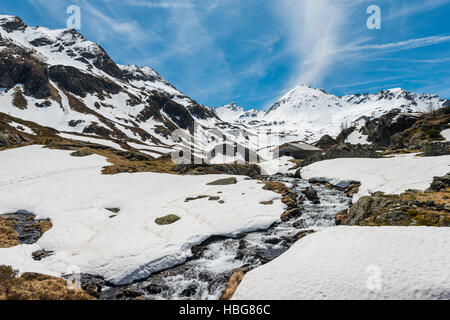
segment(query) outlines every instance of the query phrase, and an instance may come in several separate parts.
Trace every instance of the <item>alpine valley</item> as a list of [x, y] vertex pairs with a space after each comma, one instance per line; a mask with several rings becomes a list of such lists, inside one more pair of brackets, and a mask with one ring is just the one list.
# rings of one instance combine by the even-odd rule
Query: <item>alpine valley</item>
[[[413, 93], [399, 88], [384, 90], [374, 94], [335, 95], [304, 85], [297, 85], [266, 110], [242, 108], [234, 103], [219, 107], [205, 106], [184, 94], [151, 68], [116, 64], [104, 49], [74, 30], [27, 26], [19, 17], [0, 15], [0, 249], [0, 299], [231, 299], [278, 299], [450, 299], [448, 276], [450, 236], [450, 166], [450, 101], [435, 95]], [[383, 271], [386, 280], [381, 291], [365, 287], [365, 270], [374, 264]], [[66, 287], [66, 279], [79, 283], [75, 289]], [[188, 162], [176, 162], [174, 154]]]

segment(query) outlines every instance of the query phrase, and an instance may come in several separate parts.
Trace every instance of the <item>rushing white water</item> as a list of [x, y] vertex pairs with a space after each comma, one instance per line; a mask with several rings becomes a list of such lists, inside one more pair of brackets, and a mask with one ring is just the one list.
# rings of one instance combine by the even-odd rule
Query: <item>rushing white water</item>
[[[112, 299], [117, 298], [117, 294], [127, 288], [140, 293], [147, 299], [191, 299], [214, 300], [220, 297], [231, 274], [233, 269], [244, 267], [255, 268], [278, 257], [288, 249], [295, 241], [300, 231], [311, 230], [315, 231], [335, 225], [335, 216], [339, 211], [348, 208], [350, 199], [341, 191], [330, 189], [323, 186], [314, 186], [319, 196], [321, 204], [314, 204], [307, 200], [301, 205], [302, 215], [298, 218], [276, 224], [267, 230], [246, 234], [236, 239], [224, 238], [211, 239], [208, 243], [199, 246], [194, 258], [181, 265], [153, 275], [143, 281], [138, 282], [126, 287], [108, 287], [103, 290], [100, 297], [106, 299]], [[309, 181], [281, 176], [274, 176], [269, 179], [283, 182], [299, 195], [310, 185]], [[119, 294], [119, 298], [131, 298], [124, 296]]]

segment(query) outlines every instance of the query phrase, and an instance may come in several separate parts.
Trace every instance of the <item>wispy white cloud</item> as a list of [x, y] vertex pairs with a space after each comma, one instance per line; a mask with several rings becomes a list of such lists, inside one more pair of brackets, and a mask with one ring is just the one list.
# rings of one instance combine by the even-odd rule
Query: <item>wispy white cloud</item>
[[169, 9], [180, 8], [187, 8], [192, 7], [195, 5], [194, 4], [188, 1], [180, 1], [176, 0], [170, 1], [171, 0], [161, 1], [157, 1], [137, 0], [101, 0], [106, 3], [115, 2], [120, 2], [120, 3], [132, 6], [137, 6], [151, 8]]
[[379, 44], [374, 44], [356, 45], [346, 46], [339, 50], [341, 52], [359, 51], [368, 50], [388, 50], [390, 51], [395, 50], [395, 51], [412, 49], [417, 48], [429, 46], [450, 41], [450, 35], [435, 35], [437, 36], [432, 36], [401, 41], [389, 43]]
[[389, 20], [401, 17], [404, 17], [419, 13], [423, 13], [440, 7], [444, 5], [450, 4], [450, 0], [424, 0], [417, 2], [409, 1], [403, 2], [400, 6], [396, 6], [392, 8], [391, 13], [390, 11], [389, 15], [384, 19]]
[[117, 34], [126, 35], [128, 41], [138, 46], [140, 40], [141, 41], [151, 39], [159, 38], [157, 34], [152, 31], [144, 30], [136, 21], [119, 19], [110, 14], [110, 15], [98, 9], [92, 4], [85, 0], [78, 0], [79, 5], [82, 7], [83, 11], [87, 11], [94, 19], [90, 19], [88, 25], [91, 24], [97, 31], [100, 35], [104, 34], [103, 38], [115, 33]]
[[[289, 30], [289, 36], [290, 48], [297, 61], [296, 68], [291, 79], [287, 84], [287, 88], [299, 83], [305, 83], [320, 87], [323, 81], [334, 69], [337, 65], [342, 64], [349, 66], [359, 61], [397, 51], [408, 50], [450, 42], [450, 35], [445, 34], [384, 43], [373, 43], [373, 38], [368, 38], [364, 17], [366, 5], [371, 4], [371, 1], [363, 0], [304, 0], [300, 1], [292, 0], [280, 0], [281, 10], [278, 11], [280, 19], [284, 19]], [[450, 0], [426, 0], [417, 2], [407, 1], [404, 8], [398, 3], [390, 3], [393, 12], [400, 16], [431, 10], [450, 3]], [[441, 59], [425, 59], [423, 63], [434, 63], [445, 62]]]
[[[137, 48], [142, 41], [158, 41], [162, 39], [153, 31], [149, 30], [145, 30], [140, 26], [138, 22], [117, 17], [114, 10], [102, 10], [98, 9], [98, 4], [92, 1], [82, 0], [62, 1], [51, 2], [46, 0], [28, 0], [36, 9], [36, 11], [47, 16], [52, 16], [55, 20], [60, 21], [64, 27], [66, 18], [67, 20], [66, 8], [70, 3], [81, 6], [82, 24], [82, 30], [87, 29], [91, 32], [96, 35], [96, 41], [102, 41], [126, 36], [127, 42]], [[102, 1], [106, 3], [109, 1]]]
[[305, 83], [318, 82], [332, 60], [330, 53], [337, 51], [339, 36], [337, 28], [338, 28], [342, 16], [340, 10], [329, 10], [333, 7], [332, 1], [326, 0], [306, 0], [300, 2], [296, 0], [279, 0], [281, 15], [286, 18], [287, 25], [289, 29], [290, 49], [300, 57], [297, 67], [297, 71], [289, 86], [295, 83]]
[[389, 77], [381, 78], [373, 80], [357, 82], [345, 84], [337, 85], [332, 86], [331, 88], [349, 88], [354, 87], [367, 85], [369, 84], [380, 83], [384, 82], [398, 79], [403, 78], [400, 76], [392, 76], [394, 77]]
[[[340, 53], [344, 42], [348, 37], [348, 31], [349, 17], [353, 12], [356, 6], [365, 1], [337, 0], [304, 0], [300, 1], [294, 0], [282, 0], [276, 3], [281, 5], [278, 11], [280, 18], [285, 20], [289, 31], [289, 36], [290, 48], [293, 54], [297, 56], [297, 69], [288, 86], [300, 83], [319, 85], [337, 59], [337, 55]], [[357, 44], [366, 40], [352, 37], [353, 41]]]

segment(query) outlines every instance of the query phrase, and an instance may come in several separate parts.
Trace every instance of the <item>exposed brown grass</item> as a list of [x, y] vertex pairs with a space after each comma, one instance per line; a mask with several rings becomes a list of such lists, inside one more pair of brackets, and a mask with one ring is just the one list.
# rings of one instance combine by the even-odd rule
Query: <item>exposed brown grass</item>
[[51, 137], [40, 137], [38, 142], [44, 144], [51, 149], [70, 150], [87, 152], [101, 156], [106, 158], [110, 165], [103, 168], [102, 173], [105, 174], [133, 173], [138, 172], [155, 172], [162, 173], [179, 174], [174, 169], [176, 165], [171, 160], [169, 157], [163, 157], [158, 159], [142, 161], [133, 161], [117, 154], [112, 149], [108, 148], [100, 149], [96, 148], [94, 144], [66, 139]]
[[43, 221], [39, 221], [37, 224], [40, 230], [42, 235], [46, 232], [52, 228], [52, 223], [48, 220], [41, 220]]
[[262, 182], [265, 184], [263, 188], [265, 190], [269, 190], [279, 194], [283, 195], [283, 196], [291, 192], [291, 191], [285, 184], [281, 182], [266, 181]]
[[245, 275], [249, 270], [249, 268], [244, 267], [246, 268], [242, 268], [233, 270], [232, 276], [230, 278], [227, 284], [225, 289], [222, 294], [220, 298], [220, 300], [230, 300], [234, 294], [243, 279]]
[[281, 219], [284, 221], [288, 220], [297, 216], [300, 214], [300, 209], [299, 204], [296, 198], [296, 194], [283, 183], [281, 182], [263, 181], [264, 186], [263, 189], [272, 191], [281, 195], [282, 195], [282, 200], [281, 198], [282, 203], [286, 205], [286, 209], [282, 215], [281, 214]]
[[23, 110], [26, 109], [27, 109], [27, 102], [25, 98], [22, 93], [21, 89], [17, 87], [15, 89], [14, 87], [13, 100], [12, 102], [15, 107], [16, 107]]
[[14, 228], [16, 224], [16, 222], [12, 220], [8, 220], [1, 217], [0, 218], [0, 248], [6, 248], [15, 246], [20, 244], [19, 241], [19, 236], [15, 230]]
[[445, 190], [441, 190], [440, 192], [427, 191], [421, 192], [406, 192], [402, 194], [400, 196], [402, 200], [410, 200], [424, 202], [432, 201], [437, 204], [446, 204], [450, 202], [450, 188], [446, 188]]
[[67, 285], [66, 280], [46, 275], [31, 273], [25, 273], [18, 277], [18, 271], [13, 269], [10, 266], [0, 265], [0, 300], [94, 300], [94, 298], [82, 290], [69, 289]]
[[179, 174], [173, 170], [176, 165], [172, 162], [170, 158], [158, 159], [147, 161], [131, 161], [124, 158], [113, 153], [108, 150], [93, 150], [92, 152], [103, 156], [107, 158], [107, 161], [112, 164], [102, 169], [102, 174], [117, 174], [127, 172], [131, 173], [134, 172], [153, 172], [162, 173]]

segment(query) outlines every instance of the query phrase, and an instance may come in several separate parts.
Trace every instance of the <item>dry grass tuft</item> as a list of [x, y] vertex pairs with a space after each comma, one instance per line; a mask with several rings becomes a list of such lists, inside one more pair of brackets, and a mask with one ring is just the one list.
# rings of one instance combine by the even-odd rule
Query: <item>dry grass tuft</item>
[[18, 87], [16, 87], [15, 89], [14, 87], [13, 100], [12, 102], [14, 106], [22, 110], [27, 109], [27, 102], [25, 98], [22, 93], [21, 89]]
[[31, 273], [25, 273], [18, 277], [18, 271], [9, 266], [1, 265], [0, 268], [0, 300], [94, 300], [94, 298], [82, 290], [69, 289], [67, 285], [66, 280], [46, 275]]
[[19, 236], [15, 230], [14, 228], [16, 224], [16, 222], [11, 220], [3, 219], [5, 218], [0, 217], [0, 248], [6, 248], [15, 246], [20, 244], [19, 240]]

